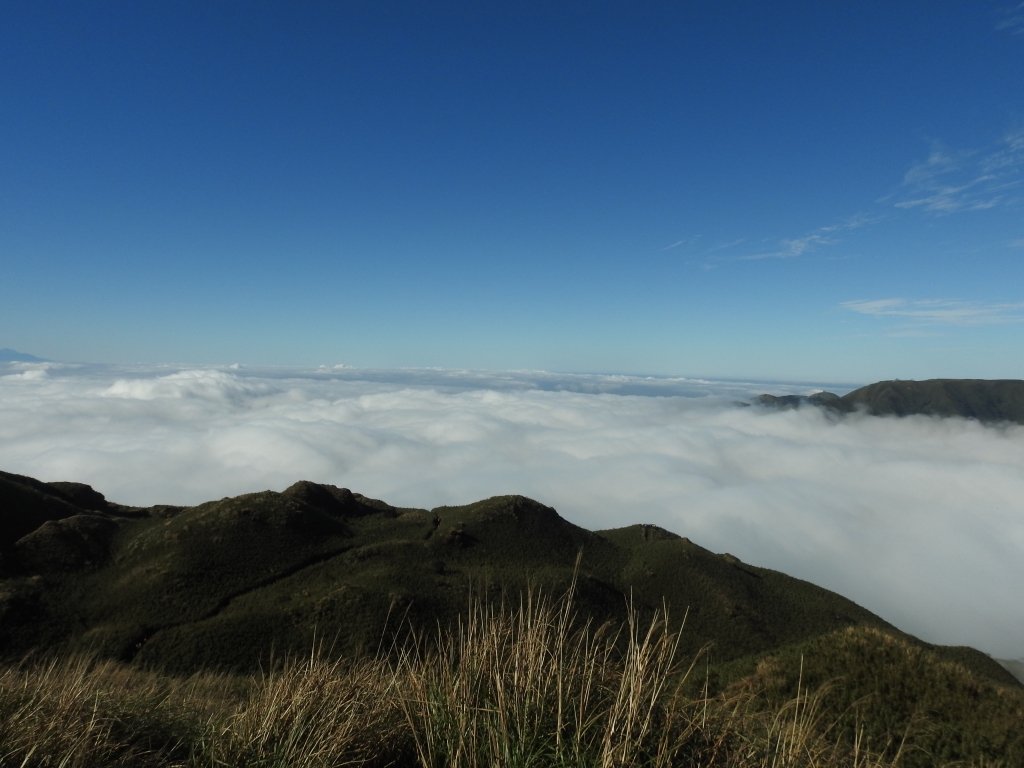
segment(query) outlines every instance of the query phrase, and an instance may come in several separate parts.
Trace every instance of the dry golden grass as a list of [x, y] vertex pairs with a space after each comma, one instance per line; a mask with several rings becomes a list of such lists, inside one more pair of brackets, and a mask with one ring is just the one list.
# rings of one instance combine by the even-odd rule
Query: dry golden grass
[[225, 704], [227, 680], [203, 676], [181, 681], [110, 662], [77, 657], [65, 660], [33, 664], [29, 662], [0, 672], [0, 765], [75, 768], [87, 766], [129, 766], [166, 765], [169, 759], [188, 752], [191, 740], [199, 734], [202, 722]]
[[659, 618], [644, 633], [631, 621], [623, 637], [609, 626], [595, 627], [577, 622], [568, 599], [556, 603], [528, 594], [516, 611], [477, 602], [467, 618], [429, 650], [415, 649], [402, 655], [396, 669], [403, 693], [399, 698], [422, 766], [634, 765], [638, 761], [660, 766], [670, 764], [675, 724], [684, 707], [664, 705], [685, 679], [676, 668], [677, 635], [667, 630], [667, 622]]
[[770, 710], [754, 691], [726, 698], [694, 695], [692, 660], [678, 659], [679, 635], [664, 614], [642, 627], [634, 617], [625, 627], [591, 626], [573, 614], [571, 594], [558, 601], [529, 593], [513, 608], [476, 601], [461, 624], [435, 638], [421, 638], [387, 656], [351, 661], [330, 661], [316, 653], [255, 677], [201, 676], [180, 680], [113, 663], [82, 659], [26, 664], [0, 672], [0, 766], [34, 767], [137, 766], [323, 768], [338, 766], [422, 766], [426, 768], [527, 768], [534, 766], [603, 768], [693, 766], [712, 768], [880, 768], [898, 765], [900, 757], [883, 762], [858, 738], [851, 745], [835, 736], [826, 713], [827, 689], [804, 691], [781, 707]]

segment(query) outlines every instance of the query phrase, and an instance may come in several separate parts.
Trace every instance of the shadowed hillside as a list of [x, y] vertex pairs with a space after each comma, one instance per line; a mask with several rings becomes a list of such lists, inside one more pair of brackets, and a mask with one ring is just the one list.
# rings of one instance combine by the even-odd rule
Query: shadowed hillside
[[774, 707], [796, 694], [801, 676], [819, 686], [840, 679], [838, 726], [850, 735], [862, 728], [879, 743], [922, 719], [941, 724], [943, 738], [928, 730], [917, 737], [923, 749], [951, 758], [1024, 753], [1024, 745], [1007, 734], [1024, 733], [1024, 687], [1001, 665], [974, 649], [932, 646], [907, 635], [849, 600], [803, 581], [708, 551], [683, 537], [649, 524], [591, 533], [563, 519], [552, 508], [520, 496], [496, 497], [460, 507], [400, 508], [339, 488], [302, 481], [281, 492], [264, 491], [187, 507], [133, 508], [111, 503], [88, 485], [44, 482], [0, 472], [0, 659], [12, 664], [27, 654], [68, 656], [85, 654], [177, 676], [201, 671], [244, 672], [273, 668], [284, 658], [306, 655], [318, 645], [326, 659], [369, 658], [405, 647], [410, 639], [455, 626], [470, 604], [515, 606], [529, 588], [556, 595], [575, 582], [574, 605], [581, 622], [622, 624], [632, 608], [638, 621], [649, 622], [664, 606], [675, 629], [686, 622], [677, 640], [680, 658], [701, 658], [704, 690], [731, 697], [758, 689]]
[[822, 392], [807, 396], [789, 395], [783, 396], [761, 395], [754, 399], [757, 404], [779, 408], [790, 408], [805, 405], [821, 406], [840, 413], [848, 413], [861, 410], [875, 416], [892, 416], [926, 415], [945, 417], [956, 416], [975, 419], [984, 422], [1005, 422], [1024, 423], [1024, 380], [935, 379], [922, 381], [908, 381], [898, 380], [878, 382], [853, 391], [841, 397], [829, 392]]
[[329, 640], [338, 655], [374, 648], [393, 631], [449, 620], [465, 609], [471, 590], [512, 599], [530, 584], [561, 587], [570, 581], [578, 553], [582, 552], [578, 601], [586, 612], [600, 621], [623, 618], [629, 597], [642, 616], [667, 603], [673, 616], [688, 623], [683, 647], [691, 653], [710, 643], [714, 660], [730, 660], [850, 626], [894, 628], [852, 602], [806, 582], [709, 552], [689, 540], [650, 525], [591, 533], [568, 522], [550, 508], [524, 497], [496, 497], [462, 507], [404, 510], [334, 487], [300, 481], [281, 493], [265, 491], [184, 508], [160, 506], [142, 510], [113, 505], [87, 486], [42, 483], [13, 474], [0, 477], [3, 504], [0, 532], [7, 575], [0, 600], [0, 651], [10, 659], [37, 647], [91, 652], [183, 672], [204, 668], [251, 669], [278, 654], [309, 647], [315, 635]]

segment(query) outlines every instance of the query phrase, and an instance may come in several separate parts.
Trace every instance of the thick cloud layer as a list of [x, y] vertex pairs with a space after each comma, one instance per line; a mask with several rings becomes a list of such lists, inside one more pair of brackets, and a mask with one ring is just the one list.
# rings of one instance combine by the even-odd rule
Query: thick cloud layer
[[654, 522], [709, 547], [834, 589], [927, 641], [968, 644], [1005, 658], [1024, 657], [1024, 427], [988, 427], [961, 419], [847, 417], [837, 420], [816, 409], [778, 412], [735, 405], [758, 391], [808, 391], [800, 386], [671, 379], [434, 371], [139, 369], [13, 363], [0, 366], [0, 468], [49, 480], [78, 480], [92, 484], [113, 500], [131, 504], [190, 503], [267, 488], [280, 490], [300, 478], [341, 485], [401, 505], [425, 506], [467, 502], [495, 494], [522, 493], [554, 506], [567, 518], [590, 529]]

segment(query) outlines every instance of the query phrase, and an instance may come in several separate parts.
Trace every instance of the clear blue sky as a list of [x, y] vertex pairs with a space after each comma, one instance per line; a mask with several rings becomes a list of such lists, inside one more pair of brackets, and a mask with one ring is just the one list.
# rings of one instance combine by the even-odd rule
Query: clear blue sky
[[1024, 378], [1024, 4], [988, 2], [339, 3], [5, 1], [0, 11], [0, 346], [61, 360], [495, 368], [851, 380], [945, 376]]

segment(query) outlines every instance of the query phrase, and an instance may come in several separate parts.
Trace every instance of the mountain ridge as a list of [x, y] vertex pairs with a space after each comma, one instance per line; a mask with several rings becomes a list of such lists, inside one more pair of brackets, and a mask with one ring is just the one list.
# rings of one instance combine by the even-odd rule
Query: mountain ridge
[[918, 381], [894, 379], [876, 382], [840, 396], [830, 392], [819, 392], [807, 396], [762, 394], [753, 399], [753, 403], [766, 407], [784, 409], [806, 406], [817, 406], [838, 414], [862, 412], [875, 416], [904, 416], [923, 415], [942, 417], [962, 417], [986, 423], [1006, 422], [1024, 424], [1024, 380], [1007, 379], [997, 380], [971, 379], [934, 379]]
[[700, 661], [703, 674], [693, 695], [742, 696], [751, 691], [780, 706], [801, 689], [835, 689], [829, 714], [851, 741], [865, 735], [881, 746], [914, 729], [906, 768], [928, 768], [933, 754], [947, 760], [1024, 759], [1024, 687], [1005, 666], [973, 648], [934, 646], [909, 635], [842, 596], [806, 582], [705, 549], [689, 539], [651, 524], [591, 532], [564, 519], [552, 508], [524, 496], [499, 496], [460, 506], [401, 508], [329, 485], [300, 481], [280, 492], [261, 491], [187, 507], [164, 505], [141, 508], [115, 504], [86, 484], [45, 482], [0, 472], [0, 667], [14, 668], [30, 655], [39, 660], [87, 657], [110, 660], [172, 679], [201, 672], [253, 675], [314, 651], [334, 659], [379, 655], [457, 625], [473, 602], [514, 607], [528, 594], [560, 594], [575, 583], [573, 604], [580, 622], [625, 626], [631, 612], [641, 626], [663, 608], [680, 633], [679, 656]]
[[[109, 656], [190, 671], [207, 666], [249, 668], [268, 657], [269, 647], [298, 648], [311, 639], [310, 627], [334, 634], [339, 651], [358, 652], [387, 630], [387, 614], [400, 605], [414, 623], [456, 617], [475, 582], [511, 595], [534, 582], [556, 588], [569, 582], [580, 554], [580, 603], [599, 620], [622, 618], [627, 599], [648, 614], [665, 604], [673, 613], [687, 613], [691, 653], [712, 642], [714, 659], [725, 662], [851, 626], [872, 627], [904, 636], [895, 627], [840, 595], [778, 572], [744, 563], [730, 554], [716, 554], [671, 531], [645, 524], [591, 532], [564, 519], [552, 508], [522, 496], [500, 496], [461, 506], [400, 508], [333, 486], [301, 480], [281, 492], [263, 491], [186, 507], [158, 505], [144, 509], [115, 504], [86, 484], [45, 482], [0, 471], [0, 656], [12, 658], [34, 646], [68, 650], [87, 648]], [[1016, 681], [1008, 671], [975, 650], [974, 666], [1005, 685]], [[251, 627], [280, 612], [298, 629], [252, 635]], [[219, 635], [232, 652], [208, 652]]]

